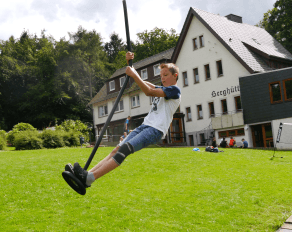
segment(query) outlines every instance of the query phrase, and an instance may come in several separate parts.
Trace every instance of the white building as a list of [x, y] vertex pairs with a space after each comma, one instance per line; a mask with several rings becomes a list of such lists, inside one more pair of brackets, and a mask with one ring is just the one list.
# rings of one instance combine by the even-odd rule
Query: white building
[[[191, 7], [187, 16], [176, 47], [138, 62], [134, 66], [142, 77], [156, 84], [161, 83], [157, 66], [163, 62], [174, 62], [180, 69], [178, 85], [181, 89], [182, 97], [181, 104], [170, 127], [167, 139], [163, 143], [197, 146], [211, 144], [211, 139], [215, 136], [218, 144], [222, 137], [228, 137], [233, 136], [239, 145], [242, 138], [246, 139], [250, 147], [257, 146], [254, 140], [254, 125], [244, 123], [244, 107], [241, 103], [241, 94], [239, 78], [254, 74], [292, 66], [292, 55], [268, 33], [263, 29], [243, 23], [241, 17], [231, 14], [226, 17], [210, 13]], [[117, 111], [114, 115], [107, 133], [115, 135], [121, 135], [124, 121], [129, 114], [132, 118], [132, 128], [140, 125], [150, 109], [151, 99], [144, 94], [133, 81], [128, 85]], [[97, 135], [104, 124], [117, 96], [124, 78], [125, 68], [116, 71], [90, 103], [94, 109], [94, 119]], [[263, 143], [264, 147], [274, 145], [271, 143]]]
[[[146, 96], [131, 78], [123, 94], [120, 102], [110, 123], [105, 135], [105, 140], [113, 141], [113, 145], [116, 144], [123, 132], [123, 127], [125, 119], [129, 116], [131, 116], [130, 125], [130, 129], [133, 129], [142, 124], [144, 118], [148, 113], [151, 107], [153, 97]], [[125, 71], [126, 67], [125, 67], [116, 71], [92, 100], [89, 104], [93, 104], [94, 114], [94, 122], [96, 131], [96, 135], [99, 135], [112, 109], [119, 92], [125, 79]], [[159, 65], [162, 63], [168, 63], [173, 53], [174, 48], [173, 48], [148, 58], [135, 63], [133, 65], [142, 78], [143, 80], [151, 82], [157, 85], [161, 85], [160, 72]], [[178, 111], [175, 115], [166, 139], [161, 142], [166, 143], [182, 144], [186, 145], [184, 140], [185, 138], [183, 131], [184, 125], [183, 114]]]
[[180, 110], [186, 115], [185, 122], [187, 142], [190, 145], [206, 144], [212, 136], [214, 131], [218, 144], [222, 137], [235, 137], [238, 143], [244, 137], [248, 142], [251, 148], [254, 145], [251, 131], [243, 119], [244, 107], [242, 110], [240, 95], [239, 77], [246, 76], [254, 73], [270, 71], [276, 68], [281, 68], [291, 66], [292, 62], [292, 55], [268, 33], [263, 29], [243, 23], [241, 17], [232, 14], [225, 17], [210, 13], [191, 7], [186, 19], [177, 45], [172, 56], [172, 60], [180, 69], [180, 79], [178, 84], [182, 91], [182, 99]]

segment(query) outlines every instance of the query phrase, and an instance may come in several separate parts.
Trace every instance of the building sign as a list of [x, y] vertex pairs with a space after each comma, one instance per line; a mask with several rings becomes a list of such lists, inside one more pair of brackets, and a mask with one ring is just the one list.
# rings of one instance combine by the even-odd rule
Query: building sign
[[212, 94], [212, 98], [215, 97], [220, 96], [224, 96], [228, 95], [232, 93], [239, 92], [240, 90], [239, 84], [238, 86], [231, 86], [231, 88], [226, 88], [225, 90], [217, 91], [212, 91], [211, 96]]

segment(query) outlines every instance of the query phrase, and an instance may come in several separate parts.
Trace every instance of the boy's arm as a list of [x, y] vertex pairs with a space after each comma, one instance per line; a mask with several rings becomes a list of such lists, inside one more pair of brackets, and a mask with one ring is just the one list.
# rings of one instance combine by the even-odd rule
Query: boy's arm
[[155, 90], [155, 85], [149, 82], [145, 81], [144, 81], [149, 87], [153, 89], [154, 88]]
[[[155, 86], [152, 84], [148, 82], [143, 81], [139, 75], [133, 67], [132, 69], [129, 65], [126, 69], [126, 74], [134, 79], [134, 80], [141, 89], [146, 95], [147, 96], [164, 97], [166, 97], [166, 95], [163, 90], [159, 88], [155, 88]], [[152, 87], [154, 86], [154, 88]]]

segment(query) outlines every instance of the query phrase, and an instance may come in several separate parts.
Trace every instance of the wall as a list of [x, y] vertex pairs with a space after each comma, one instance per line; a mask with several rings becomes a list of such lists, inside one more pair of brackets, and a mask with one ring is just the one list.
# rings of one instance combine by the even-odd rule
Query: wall
[[[292, 116], [292, 101], [285, 101], [284, 98], [283, 84], [283, 80], [290, 78], [292, 78], [292, 68], [287, 68], [279, 70], [246, 76], [242, 77], [239, 79], [241, 90], [241, 94], [242, 106], [244, 110], [244, 120], [246, 124], [257, 123], [259, 122], [270, 121], [283, 118], [288, 118]], [[269, 84], [276, 81], [281, 81], [281, 89], [283, 101], [280, 103], [272, 104], [270, 99]]]
[[[180, 70], [178, 85], [181, 89], [182, 93], [182, 100], [180, 110], [186, 114], [186, 107], [191, 107], [192, 117], [192, 121], [185, 123], [186, 127], [186, 133], [189, 134], [194, 133], [208, 127], [211, 122], [209, 115], [209, 102], [214, 102], [215, 113], [222, 113], [221, 104], [221, 99], [227, 99], [227, 103], [228, 111], [235, 111], [235, 104], [234, 97], [240, 95], [239, 87], [239, 76], [248, 75], [249, 73], [234, 57], [196, 17], [194, 17], [189, 28], [176, 63]], [[202, 34], [204, 37], [205, 47], [193, 50], [193, 38], [199, 38]], [[211, 80], [205, 81], [204, 64], [210, 64]], [[222, 60], [223, 76], [217, 78], [217, 70], [216, 61]], [[193, 69], [198, 67], [199, 73], [200, 83], [194, 85]], [[197, 107], [195, 106], [202, 104], [203, 116], [203, 120], [197, 120]], [[183, 78], [182, 73], [187, 71], [189, 84], [187, 87], [183, 87]], [[226, 93], [229, 88], [229, 94], [223, 95], [225, 89]]]

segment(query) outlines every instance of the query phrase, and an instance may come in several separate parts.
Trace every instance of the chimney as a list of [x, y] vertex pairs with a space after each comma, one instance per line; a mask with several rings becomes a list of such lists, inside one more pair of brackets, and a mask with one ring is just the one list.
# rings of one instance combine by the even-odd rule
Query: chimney
[[238, 23], [242, 23], [242, 18], [243, 17], [232, 14], [228, 14], [230, 15], [225, 16], [228, 20], [233, 21]]

